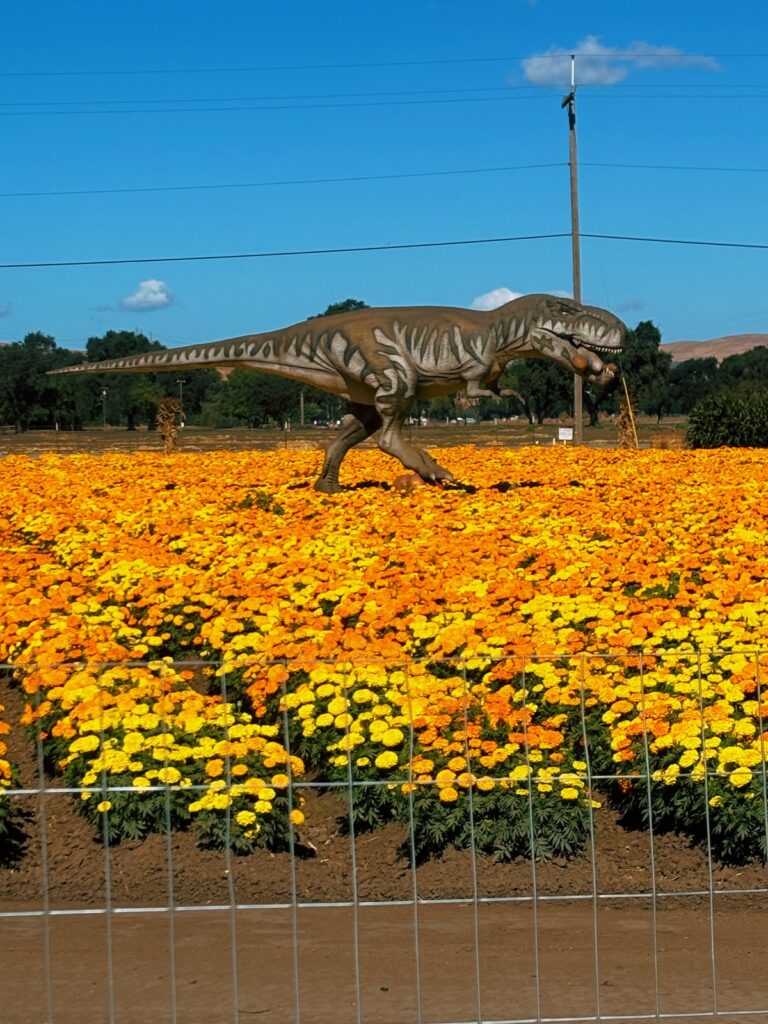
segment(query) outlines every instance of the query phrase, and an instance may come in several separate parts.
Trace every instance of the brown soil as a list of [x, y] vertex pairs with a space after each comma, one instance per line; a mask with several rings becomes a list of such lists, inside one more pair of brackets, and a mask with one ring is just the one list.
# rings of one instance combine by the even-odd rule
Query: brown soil
[[[740, 1019], [736, 1011], [752, 1011], [751, 1020], [768, 1024], [768, 988], [763, 981], [768, 890], [763, 866], [709, 868], [706, 854], [679, 836], [626, 831], [607, 807], [596, 812], [594, 855], [567, 862], [500, 864], [456, 850], [413, 869], [398, 826], [349, 839], [344, 792], [307, 792], [304, 857], [259, 852], [246, 858], [199, 848], [191, 834], [153, 837], [106, 848], [78, 813], [75, 797], [55, 791], [55, 779], [44, 779], [46, 792], [14, 797], [23, 816], [24, 844], [0, 866], [0, 929], [3, 938], [1, 1024], [80, 1024], [81, 1020], [132, 1022], [290, 1021], [317, 1024], [527, 1020], [647, 1014], [717, 1014], [720, 1022]], [[37, 760], [19, 730], [12, 731], [10, 756], [22, 767], [21, 787], [40, 789]], [[20, 708], [20, 693], [4, 689], [2, 698], [12, 719]]]

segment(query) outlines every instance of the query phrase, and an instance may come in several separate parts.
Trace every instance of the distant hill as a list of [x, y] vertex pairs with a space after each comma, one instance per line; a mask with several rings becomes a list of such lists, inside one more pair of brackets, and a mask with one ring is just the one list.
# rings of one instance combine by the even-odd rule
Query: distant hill
[[689, 359], [715, 357], [719, 363], [728, 356], [742, 353], [759, 346], [768, 346], [768, 334], [740, 334], [727, 336], [706, 341], [691, 341], [685, 340], [661, 344], [661, 349], [671, 354], [674, 362], [681, 362]]

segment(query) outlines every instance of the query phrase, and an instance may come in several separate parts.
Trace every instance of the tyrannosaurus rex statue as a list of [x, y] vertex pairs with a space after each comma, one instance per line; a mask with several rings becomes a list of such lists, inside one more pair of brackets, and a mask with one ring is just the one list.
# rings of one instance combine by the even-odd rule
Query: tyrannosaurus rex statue
[[349, 449], [380, 429], [379, 447], [428, 481], [451, 480], [451, 474], [404, 438], [401, 430], [415, 400], [465, 390], [470, 398], [501, 396], [497, 381], [510, 360], [529, 358], [548, 359], [593, 380], [612, 375], [615, 367], [605, 364], [597, 352], [619, 354], [626, 329], [622, 322], [608, 311], [550, 295], [534, 294], [521, 297], [489, 312], [447, 307], [366, 308], [333, 316], [312, 319], [277, 331], [65, 367], [51, 373], [154, 372], [201, 368], [214, 368], [224, 376], [236, 368], [266, 371], [337, 394], [349, 402], [337, 438], [329, 445], [316, 489], [330, 494], [340, 490], [339, 467]]

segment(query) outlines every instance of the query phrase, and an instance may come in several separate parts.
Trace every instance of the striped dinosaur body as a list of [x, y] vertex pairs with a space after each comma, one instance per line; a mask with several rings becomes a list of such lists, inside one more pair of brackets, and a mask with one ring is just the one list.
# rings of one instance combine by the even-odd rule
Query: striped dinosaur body
[[234, 369], [253, 369], [275, 374], [339, 395], [350, 404], [339, 435], [329, 448], [317, 488], [330, 493], [339, 489], [338, 469], [348, 449], [379, 429], [379, 447], [428, 480], [451, 479], [428, 455], [405, 442], [401, 430], [414, 401], [463, 390], [471, 397], [499, 396], [498, 377], [511, 360], [525, 358], [550, 359], [578, 373], [598, 378], [612, 372], [599, 353], [618, 353], [624, 337], [624, 324], [607, 311], [547, 295], [528, 295], [488, 312], [445, 307], [367, 308], [333, 316], [317, 318], [278, 331], [62, 368], [53, 373], [151, 372], [211, 368], [225, 376]]

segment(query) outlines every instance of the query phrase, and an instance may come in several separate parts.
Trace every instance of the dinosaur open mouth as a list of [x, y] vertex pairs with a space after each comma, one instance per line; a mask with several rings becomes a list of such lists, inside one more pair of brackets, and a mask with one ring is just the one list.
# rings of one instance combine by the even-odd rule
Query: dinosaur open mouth
[[583, 349], [584, 348], [594, 352], [607, 353], [617, 352], [620, 350], [620, 346], [616, 345], [598, 345], [587, 342], [582, 342]]

